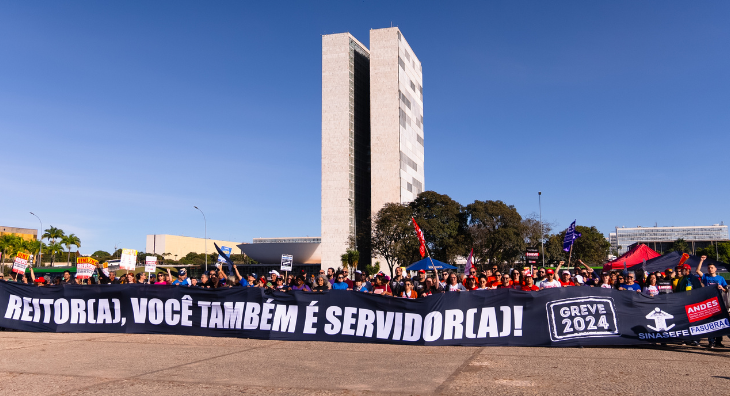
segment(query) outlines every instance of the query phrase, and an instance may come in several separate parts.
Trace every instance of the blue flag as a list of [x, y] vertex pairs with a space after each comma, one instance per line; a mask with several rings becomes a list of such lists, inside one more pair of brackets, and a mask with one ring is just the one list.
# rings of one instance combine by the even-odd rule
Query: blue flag
[[228, 265], [229, 274], [233, 274], [233, 265], [234, 265], [229, 256], [224, 253], [218, 246], [214, 241], [214, 245], [219, 254], [219, 257], [223, 257], [223, 258]]
[[576, 221], [573, 221], [566, 232], [565, 237], [563, 243], [563, 250], [567, 252], [570, 251], [572, 245], [577, 238], [581, 236], [581, 233], [576, 231]]

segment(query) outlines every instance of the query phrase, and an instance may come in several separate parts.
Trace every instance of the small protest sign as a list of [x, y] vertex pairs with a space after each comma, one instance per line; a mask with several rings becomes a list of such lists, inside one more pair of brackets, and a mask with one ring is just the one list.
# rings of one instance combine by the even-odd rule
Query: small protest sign
[[291, 255], [284, 255], [286, 254], [282, 255], [280, 271], [292, 271], [293, 256]]
[[18, 253], [15, 259], [13, 266], [12, 271], [18, 273], [25, 273], [26, 269], [28, 265], [28, 260], [30, 255], [27, 253]]
[[156, 256], [146, 256], [145, 261], [145, 272], [152, 273], [156, 272], [157, 258]]
[[122, 252], [120, 264], [120, 268], [124, 270], [128, 270], [134, 271], [136, 266], [137, 254], [137, 250], [131, 249], [123, 249]]
[[92, 276], [94, 271], [98, 264], [98, 261], [90, 257], [77, 257], [76, 274], [76, 279], [88, 279]]

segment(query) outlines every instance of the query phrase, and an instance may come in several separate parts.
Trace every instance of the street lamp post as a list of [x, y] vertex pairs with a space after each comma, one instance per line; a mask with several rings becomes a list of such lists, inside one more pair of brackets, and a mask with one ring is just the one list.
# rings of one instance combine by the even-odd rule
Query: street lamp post
[[41, 243], [39, 246], [39, 248], [36, 259], [36, 266], [37, 268], [40, 261], [42, 246], [42, 242], [41, 236], [43, 231], [43, 228], [41, 219], [37, 215], [32, 212], [30, 212], [30, 214], [38, 218], [39, 221], [41, 226], [39, 232], [39, 239], [38, 239]]
[[541, 235], [540, 235], [542, 250], [542, 264], [543, 268], [545, 266], [544, 249], [544, 236], [542, 223], [541, 214], [541, 191], [538, 192], [539, 202], [539, 210], [540, 216], [539, 214], [540, 222], [540, 231]]
[[194, 208], [200, 211], [204, 218], [205, 242], [204, 241], [205, 257], [205, 270], [207, 274], [207, 226], [207, 221], [203, 211], [196, 206], [194, 206]]

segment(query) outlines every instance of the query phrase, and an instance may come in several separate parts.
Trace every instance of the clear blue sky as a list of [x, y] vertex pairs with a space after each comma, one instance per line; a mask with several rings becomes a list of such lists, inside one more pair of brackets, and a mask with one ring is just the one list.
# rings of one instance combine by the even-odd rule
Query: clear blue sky
[[317, 2], [14, 2], [0, 3], [0, 146], [4, 155], [0, 175], [0, 225], [38, 228], [30, 210], [42, 217], [44, 227], [55, 225], [82, 238], [82, 253], [125, 247], [143, 250], [147, 233], [203, 237], [203, 218], [193, 205], [206, 211], [209, 238], [249, 241], [257, 237], [320, 235], [321, 34], [349, 31], [368, 46], [370, 28], [399, 26], [424, 66], [425, 188], [447, 194], [463, 204], [478, 200], [502, 200], [526, 215], [538, 211], [537, 190], [543, 191], [543, 218], [565, 228], [574, 218], [607, 234], [616, 226], [703, 225], [730, 221], [727, 155], [730, 144], [730, 2], [723, 1], [499, 2], [343, 1]]

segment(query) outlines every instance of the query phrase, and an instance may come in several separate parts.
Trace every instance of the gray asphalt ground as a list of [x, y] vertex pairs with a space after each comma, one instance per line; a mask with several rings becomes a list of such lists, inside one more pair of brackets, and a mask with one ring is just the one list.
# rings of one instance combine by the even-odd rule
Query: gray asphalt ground
[[8, 331], [0, 333], [0, 395], [173, 395], [252, 394], [275, 395], [384, 394], [418, 395], [439, 394], [455, 395], [462, 394], [590, 394], [639, 395], [730, 394], [730, 347], [709, 351], [705, 348], [684, 346], [651, 347], [550, 348], [488, 347], [435, 347], [315, 342], [296, 342], [166, 335], [32, 333]]

